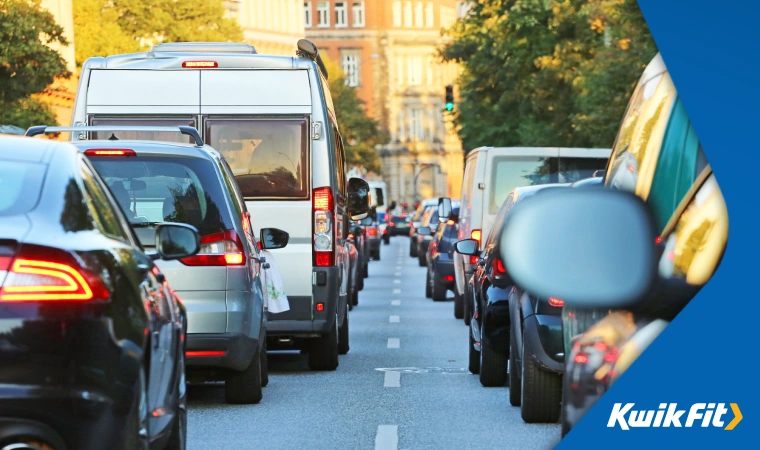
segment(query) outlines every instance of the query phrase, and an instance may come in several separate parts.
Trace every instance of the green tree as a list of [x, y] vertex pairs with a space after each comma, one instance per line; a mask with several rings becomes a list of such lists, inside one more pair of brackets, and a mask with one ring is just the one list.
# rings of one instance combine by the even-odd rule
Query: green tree
[[26, 97], [10, 102], [0, 102], [0, 125], [13, 125], [25, 129], [35, 125], [48, 124], [56, 124], [56, 116], [50, 108], [39, 100], [31, 97]]
[[367, 116], [363, 103], [356, 94], [356, 89], [347, 85], [345, 75], [340, 67], [324, 55], [322, 57], [329, 75], [328, 83], [336, 114], [339, 128], [343, 138], [347, 162], [350, 165], [362, 166], [365, 170], [377, 173], [381, 172], [381, 162], [375, 146], [386, 142], [386, 139], [380, 129], [377, 121]]

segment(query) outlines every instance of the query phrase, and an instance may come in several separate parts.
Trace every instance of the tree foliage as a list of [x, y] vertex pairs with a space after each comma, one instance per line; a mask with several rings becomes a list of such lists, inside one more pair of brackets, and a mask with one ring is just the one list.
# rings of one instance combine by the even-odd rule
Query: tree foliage
[[63, 29], [55, 21], [53, 15], [41, 8], [38, 0], [0, 0], [0, 108], [9, 108], [12, 104], [28, 97], [32, 94], [41, 92], [58, 77], [66, 77], [70, 75], [66, 68], [66, 63], [60, 54], [47, 45], [56, 43], [64, 46], [68, 44], [63, 35]]
[[464, 69], [460, 82], [461, 101], [454, 118], [465, 148], [470, 149], [483, 145], [520, 146], [610, 147], [628, 99], [643, 68], [657, 52], [654, 43], [635, 0], [471, 0], [471, 12], [446, 32], [452, 39], [440, 53], [444, 60], [461, 63]]
[[208, 0], [192, 3], [175, 0], [74, 0], [74, 25], [77, 44], [76, 51], [77, 65], [81, 66], [88, 57], [95, 56], [106, 56], [115, 54], [149, 50], [152, 45], [162, 42], [178, 42], [201, 41], [214, 42], [235, 41], [239, 42], [243, 40], [243, 33], [235, 19], [226, 17], [226, 12], [221, 0]]
[[26, 129], [32, 126], [43, 124], [56, 124], [56, 116], [49, 106], [37, 99], [32, 97], [27, 97], [10, 102], [0, 102], [0, 125], [12, 125]]
[[381, 173], [381, 162], [375, 146], [386, 141], [377, 121], [367, 116], [363, 103], [356, 94], [356, 89], [347, 85], [345, 75], [339, 65], [333, 62], [323, 55], [322, 57], [329, 75], [328, 83], [336, 114], [339, 128], [342, 135], [348, 165], [360, 166], [370, 172]]

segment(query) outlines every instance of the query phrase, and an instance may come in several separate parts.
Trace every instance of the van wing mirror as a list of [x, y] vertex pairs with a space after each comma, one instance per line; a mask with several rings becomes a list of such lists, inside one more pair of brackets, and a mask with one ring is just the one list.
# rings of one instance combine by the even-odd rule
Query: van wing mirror
[[348, 202], [347, 206], [348, 212], [352, 220], [360, 220], [366, 217], [370, 213], [369, 196], [370, 189], [368, 183], [364, 180], [360, 178], [350, 178], [348, 181]]
[[455, 248], [456, 252], [465, 255], [475, 256], [479, 254], [478, 247], [478, 241], [473, 239], [466, 239], [459, 241], [455, 244]]
[[283, 248], [288, 245], [289, 237], [289, 233], [276, 228], [262, 228], [260, 232], [260, 241], [263, 249], [267, 250]]
[[440, 197], [438, 204], [438, 214], [439, 222], [444, 223], [449, 219], [452, 213], [452, 203], [450, 198], [446, 197]]
[[[656, 264], [655, 233], [652, 219], [643, 201], [634, 195], [611, 189], [556, 189], [526, 200], [513, 208], [504, 226], [500, 242], [501, 256], [508, 272], [516, 284], [535, 296], [546, 298], [555, 297], [563, 299], [567, 305], [584, 307], [617, 308], [633, 304], [642, 299], [656, 281]], [[603, 214], [590, 214], [589, 211], [603, 211]]]

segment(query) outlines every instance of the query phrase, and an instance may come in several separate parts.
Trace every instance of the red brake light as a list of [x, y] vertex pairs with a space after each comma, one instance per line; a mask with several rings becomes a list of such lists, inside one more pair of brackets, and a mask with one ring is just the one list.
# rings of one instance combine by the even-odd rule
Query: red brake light
[[232, 230], [215, 233], [201, 237], [199, 254], [179, 260], [184, 264], [190, 266], [226, 266], [241, 265], [245, 264], [246, 260], [243, 249], [243, 245], [239, 237], [236, 232]]
[[327, 267], [333, 265], [333, 257], [334, 253], [331, 251], [322, 251], [320, 252], [315, 252], [316, 266], [321, 267]]
[[395, 225], [393, 221], [390, 221], [389, 224], [389, 226], [394, 226]]
[[660, 244], [662, 242], [662, 238], [661, 236], [657, 236], [655, 240], [656, 245], [657, 244]]
[[588, 357], [587, 355], [582, 353], [577, 353], [574, 359], [576, 363], [582, 364], [586, 364], [588, 361]]
[[368, 230], [369, 237], [370, 236], [377, 236], [378, 232], [376, 228], [372, 227], [371, 226]]
[[218, 357], [223, 356], [227, 353], [224, 351], [216, 351], [210, 350], [208, 351], [186, 351], [185, 354], [186, 357]]
[[594, 344], [595, 349], [601, 352], [603, 352], [607, 351], [607, 345], [603, 342], [599, 341]]
[[611, 348], [610, 348], [608, 353], [604, 356], [604, 361], [610, 363], [615, 363], [618, 357], [618, 349], [617, 347], [613, 347]]
[[548, 300], [549, 305], [555, 307], [563, 307], [565, 303], [564, 300], [556, 298], [550, 297]]
[[454, 280], [454, 276], [450, 275], [446, 275], [442, 277], [443, 281], [448, 282], [453, 282]]
[[317, 303], [315, 307], [315, 310], [318, 312], [323, 312], [325, 308], [325, 304], [323, 303]]
[[353, 234], [349, 233], [348, 235], [348, 239], [354, 239], [355, 236]]
[[333, 196], [331, 188], [327, 187], [323, 187], [314, 190], [313, 199], [313, 204], [314, 210], [321, 211], [333, 211]]
[[136, 155], [135, 151], [130, 149], [93, 149], [95, 148], [85, 150], [84, 155], [87, 156], [112, 156], [131, 157], [135, 157]]
[[185, 61], [182, 65], [183, 68], [217, 68], [219, 64], [215, 61]]
[[504, 274], [506, 273], [506, 269], [503, 263], [500, 259], [497, 259], [495, 263], [495, 273], [498, 274]]

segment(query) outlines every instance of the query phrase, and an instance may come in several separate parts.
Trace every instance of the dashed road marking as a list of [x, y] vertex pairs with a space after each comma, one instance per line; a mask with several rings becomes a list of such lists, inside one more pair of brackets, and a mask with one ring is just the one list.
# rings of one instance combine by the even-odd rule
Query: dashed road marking
[[400, 284], [401, 282], [401, 280], [399, 279], [394, 279], [393, 282], [395, 284]]
[[398, 425], [379, 425], [378, 428], [375, 440], [375, 450], [398, 450]]
[[400, 316], [396, 315], [391, 315], [389, 318], [389, 322], [392, 323], [399, 323], [400, 321]]
[[401, 302], [400, 300], [392, 300], [391, 303], [392, 306], [400, 306]]
[[396, 387], [396, 388], [400, 387], [400, 382], [401, 372], [389, 371], [385, 372], [384, 381], [384, 387]]
[[401, 290], [399, 289], [394, 289], [393, 292], [393, 294], [400, 294], [401, 292]]
[[396, 349], [400, 348], [400, 339], [398, 338], [388, 338], [387, 348], [392, 349]]
[[393, 274], [395, 275], [393, 276], [401, 276], [401, 272], [397, 272]]

